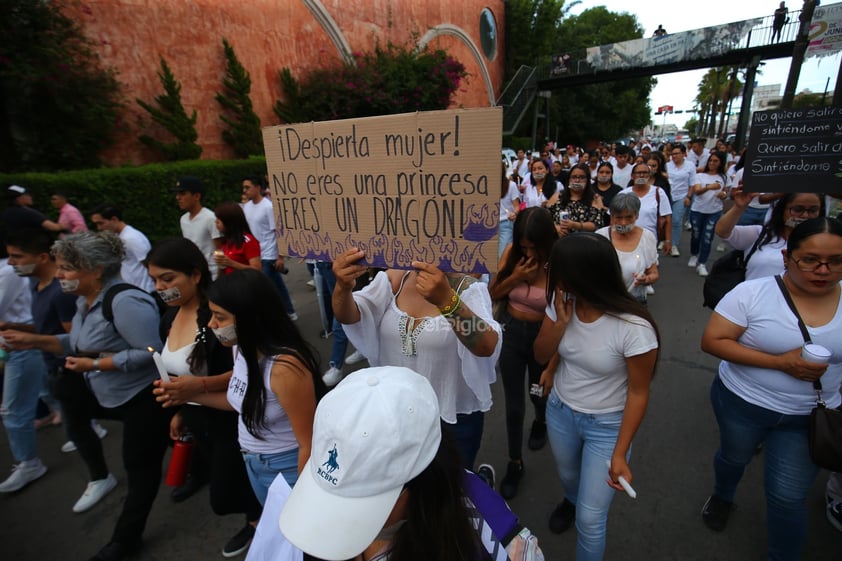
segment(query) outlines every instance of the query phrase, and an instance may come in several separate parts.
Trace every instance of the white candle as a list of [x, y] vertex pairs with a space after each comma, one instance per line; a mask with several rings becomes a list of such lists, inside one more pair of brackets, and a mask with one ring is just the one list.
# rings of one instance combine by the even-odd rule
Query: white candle
[[161, 355], [151, 347], [148, 347], [148, 350], [152, 353], [153, 361], [155, 364], [158, 371], [159, 375], [163, 382], [169, 383], [170, 379], [163, 362]]
[[[632, 487], [623, 476], [619, 476], [618, 481], [630, 498], [636, 499], [637, 495], [636, 491]], [[606, 460], [607, 467], [610, 471], [611, 465], [610, 460]]]

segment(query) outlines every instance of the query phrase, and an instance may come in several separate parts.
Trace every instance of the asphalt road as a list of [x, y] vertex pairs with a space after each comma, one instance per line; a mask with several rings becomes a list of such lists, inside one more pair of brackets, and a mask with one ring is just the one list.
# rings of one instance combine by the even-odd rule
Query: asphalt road
[[[765, 559], [765, 505], [762, 487], [762, 454], [749, 466], [736, 498], [737, 507], [725, 533], [712, 533], [701, 523], [700, 510], [712, 487], [712, 459], [719, 435], [707, 396], [718, 362], [699, 350], [699, 339], [710, 312], [701, 307], [702, 279], [686, 266], [688, 237], [685, 232], [681, 258], [661, 258], [661, 279], [649, 304], [662, 332], [662, 353], [647, 415], [634, 444], [631, 463], [638, 499], [617, 494], [609, 518], [606, 559], [670, 561], [752, 561]], [[39, 453], [50, 471], [40, 480], [16, 494], [0, 495], [0, 561], [85, 560], [108, 541], [125, 494], [126, 483], [120, 460], [120, 423], [105, 421], [110, 434], [104, 442], [109, 465], [121, 485], [100, 504], [85, 514], [72, 514], [71, 507], [87, 485], [87, 472], [76, 454], [62, 454], [59, 449], [64, 440], [63, 428], [48, 428], [38, 432]], [[221, 547], [243, 524], [237, 515], [218, 517], [210, 511], [206, 489], [180, 505], [169, 500], [170, 489], [162, 486], [147, 525], [143, 550], [133, 558], [144, 561], [221, 560]], [[548, 516], [563, 495], [548, 447], [538, 452], [525, 451], [526, 474], [517, 497], [509, 503], [538, 537], [548, 561], [575, 558], [575, 529], [556, 536], [547, 529]], [[813, 561], [842, 560], [842, 536], [825, 520], [823, 491], [827, 473], [820, 473], [810, 498], [809, 534], [802, 559]], [[309, 277], [303, 264], [294, 263], [287, 278], [300, 315], [299, 326], [319, 351], [326, 365], [330, 343], [318, 338], [319, 322], [314, 291], [304, 284]], [[487, 417], [484, 439], [478, 462], [492, 462], [501, 479], [506, 461], [502, 390], [499, 383], [495, 385], [495, 406]], [[0, 445], [0, 466], [9, 466], [11, 461], [4, 431]], [[712, 253], [711, 261], [722, 254]], [[329, 540], [329, 525], [324, 536]]]

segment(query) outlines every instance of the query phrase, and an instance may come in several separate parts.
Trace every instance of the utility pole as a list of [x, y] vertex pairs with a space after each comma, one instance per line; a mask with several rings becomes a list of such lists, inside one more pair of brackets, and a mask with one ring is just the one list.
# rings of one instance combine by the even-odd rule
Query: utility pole
[[804, 0], [803, 6], [800, 16], [800, 24], [798, 33], [796, 37], [788, 78], [780, 108], [791, 108], [793, 103], [801, 68], [809, 42], [809, 30], [817, 0]]

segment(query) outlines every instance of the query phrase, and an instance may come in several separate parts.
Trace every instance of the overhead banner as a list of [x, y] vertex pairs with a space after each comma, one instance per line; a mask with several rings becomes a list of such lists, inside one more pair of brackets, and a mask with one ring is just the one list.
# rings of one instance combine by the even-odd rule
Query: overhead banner
[[827, 106], [825, 107], [758, 111], [753, 113], [743, 177], [744, 190], [752, 192], [842, 192], [842, 106]]
[[413, 260], [432, 263], [445, 271], [480, 273], [496, 271], [501, 171], [502, 111], [499, 107], [426, 112], [268, 127], [263, 129], [264, 146], [281, 251], [288, 255], [330, 261], [352, 247], [365, 251], [365, 263], [373, 267], [410, 268]]
[[762, 17], [748, 20], [683, 32], [655, 37], [636, 39], [587, 49], [587, 61], [594, 70], [606, 71], [673, 63], [688, 60], [711, 58], [745, 46], [748, 33], [755, 27], [763, 23]]
[[815, 9], [810, 27], [809, 38], [809, 43], [805, 57], [823, 57], [832, 55], [842, 50], [842, 2], [832, 5], [819, 7]]

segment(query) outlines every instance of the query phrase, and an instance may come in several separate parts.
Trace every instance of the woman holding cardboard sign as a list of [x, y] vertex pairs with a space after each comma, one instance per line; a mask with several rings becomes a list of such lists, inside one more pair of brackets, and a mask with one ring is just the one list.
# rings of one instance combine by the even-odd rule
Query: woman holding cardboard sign
[[495, 380], [495, 367], [502, 344], [501, 328], [492, 316], [492, 304], [486, 285], [467, 275], [443, 272], [431, 263], [412, 262], [413, 269], [408, 271], [392, 269], [379, 273], [365, 289], [352, 293], [357, 277], [367, 273], [368, 267], [359, 262], [366, 256], [362, 250], [352, 248], [337, 257], [332, 266], [337, 279], [332, 299], [335, 317], [342, 323], [349, 340], [369, 361], [372, 366], [406, 366], [425, 376], [431, 383], [438, 397], [442, 419], [451, 427], [467, 468], [472, 468], [481, 441], [484, 418], [492, 403], [490, 386]]

